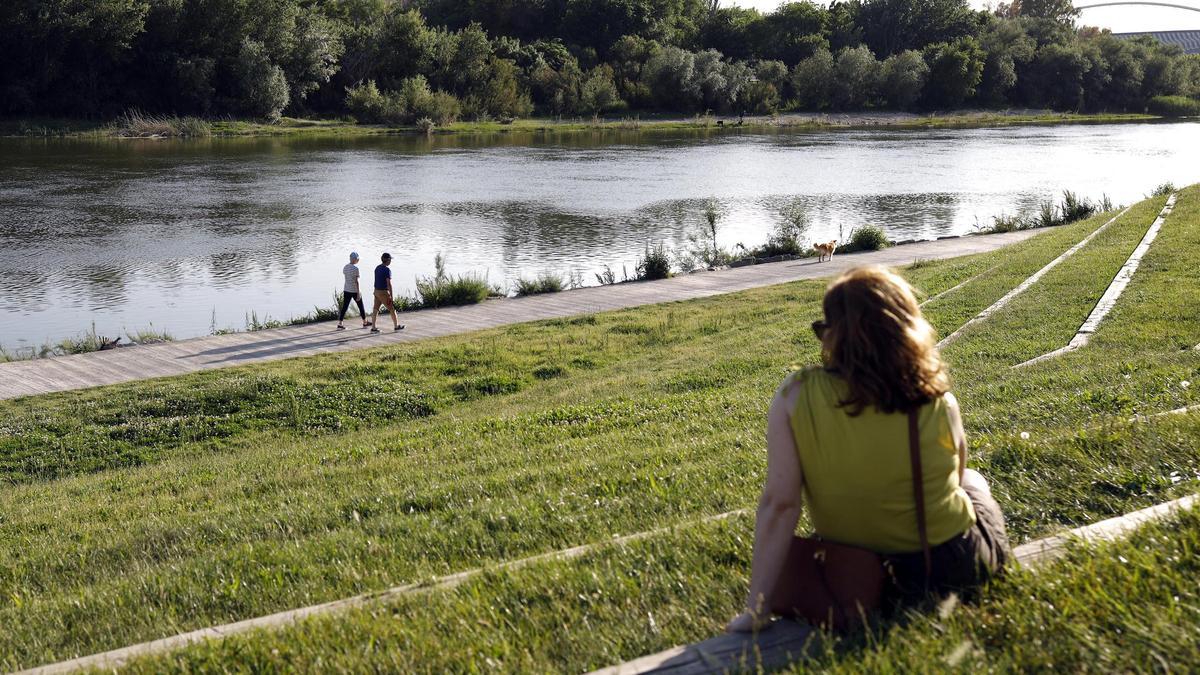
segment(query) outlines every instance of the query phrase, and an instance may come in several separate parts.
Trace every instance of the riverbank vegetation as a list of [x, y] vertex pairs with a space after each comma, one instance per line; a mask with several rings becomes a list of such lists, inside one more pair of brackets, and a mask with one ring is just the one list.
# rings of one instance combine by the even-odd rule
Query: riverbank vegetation
[[174, 341], [173, 336], [166, 332], [154, 329], [152, 325], [148, 328], [126, 332], [124, 336], [110, 337], [98, 333], [94, 323], [89, 330], [80, 335], [65, 338], [55, 343], [48, 342], [36, 347], [8, 349], [0, 344], [0, 363], [75, 355], [131, 346], [156, 344]]
[[[990, 234], [1057, 226], [1071, 223], [1088, 218], [1097, 213], [1111, 212], [1116, 208], [1106, 194], [1096, 203], [1069, 190], [1064, 190], [1062, 201], [1057, 204], [1051, 200], [1042, 201], [1035, 212], [1015, 215], [1003, 214], [994, 217], [991, 226], [979, 228], [981, 232]], [[1175, 191], [1169, 183], [1158, 186], [1151, 196], [1165, 196]]]
[[278, 121], [283, 116], [325, 118], [293, 126], [311, 133], [350, 126], [350, 121], [431, 130], [463, 123], [506, 126], [523, 118], [600, 120], [606, 115], [636, 118], [640, 113], [765, 115], [788, 111], [931, 110], [1015, 107], [1069, 111], [1189, 114], [1200, 93], [1200, 59], [1147, 37], [1124, 39], [1078, 24], [1069, 1], [1001, 4], [996, 11], [976, 11], [964, 0], [854, 0], [829, 6], [789, 1], [770, 14], [698, 0], [608, 2], [599, 0], [448, 1], [231, 0], [154, 3], [147, 0], [101, 0], [39, 14], [28, 4], [7, 5], [0, 13], [7, 67], [0, 74], [0, 113], [28, 134], [53, 133], [52, 123], [20, 121], [60, 116], [113, 121], [107, 131], [127, 135], [193, 136], [255, 129], [226, 119]]
[[[673, 529], [633, 545], [601, 546], [583, 558], [488, 573], [453, 589], [436, 589], [272, 632], [242, 635], [132, 664], [134, 671], [264, 669], [584, 671], [714, 635], [737, 610], [746, 588], [753, 525], [750, 516], [700, 524], [703, 517], [752, 507], [764, 477], [763, 420], [770, 393], [789, 369], [819, 359], [807, 324], [819, 317], [824, 281], [808, 281], [697, 300], [505, 327], [472, 334], [0, 403], [0, 475], [9, 486], [0, 493], [0, 626], [0, 665], [11, 670], [172, 634], [662, 527]], [[1151, 415], [1197, 403], [1200, 354], [1194, 348], [1200, 317], [1200, 187], [1186, 188], [1128, 291], [1087, 348], [1017, 372], [1011, 366], [1061, 345], [1075, 333], [1166, 200], [1146, 199], [1021, 296], [946, 349], [968, 433], [970, 463], [990, 478], [1017, 542], [1156, 503], [1200, 488], [1200, 415]], [[1138, 668], [1145, 627], [1172, 627], [1154, 643], [1176, 669], [1193, 670], [1196, 591], [1192, 558], [1173, 553], [1191, 544], [1194, 517], [1173, 530], [1152, 530], [1126, 547], [1072, 559], [1043, 578], [1017, 575], [990, 587], [979, 604], [941, 616], [880, 625], [869, 644], [837, 642], [821, 663], [831, 670], [862, 671], [887, 663], [942, 664], [929, 654], [955, 653], [967, 638], [993, 662], [1029, 666], [1092, 663], [1098, 653], [1114, 671]], [[931, 302], [924, 309], [941, 334], [952, 331], [1106, 221], [1102, 213], [990, 254], [920, 263], [902, 271]], [[1068, 623], [1079, 640], [1038, 643], [1035, 632]], [[1119, 605], [1097, 595], [1106, 583], [1124, 590]], [[970, 647], [959, 662], [976, 663]]]

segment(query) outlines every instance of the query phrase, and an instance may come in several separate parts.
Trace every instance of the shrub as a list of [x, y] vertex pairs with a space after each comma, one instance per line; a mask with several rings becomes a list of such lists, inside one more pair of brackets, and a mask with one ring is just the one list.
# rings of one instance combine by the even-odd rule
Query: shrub
[[173, 136], [184, 137], [205, 137], [211, 135], [211, 126], [206, 121], [193, 117], [162, 116], [145, 114], [135, 109], [131, 109], [124, 112], [115, 122], [117, 135], [127, 137]]
[[437, 125], [430, 117], [422, 117], [416, 121], [415, 125], [417, 129], [428, 135], [433, 133], [432, 132], [436, 129]]
[[562, 277], [550, 272], [544, 272], [532, 279], [518, 278], [515, 283], [516, 287], [515, 291], [517, 297], [548, 293], [555, 293], [564, 290], [565, 283]]
[[445, 270], [445, 257], [439, 252], [435, 257], [435, 276], [418, 279], [416, 285], [422, 308], [476, 304], [486, 299], [490, 292], [490, 287], [485, 277], [472, 273], [456, 276], [448, 275]]
[[749, 250], [749, 254], [755, 257], [771, 257], [779, 255], [804, 255], [807, 251], [802, 242], [810, 226], [808, 214], [800, 200], [795, 200], [783, 208], [781, 212], [781, 218], [775, 225], [765, 244], [755, 249]]
[[441, 90], [431, 91], [425, 78], [419, 75], [401, 81], [399, 90], [393, 92], [381, 92], [373, 80], [347, 89], [345, 104], [358, 120], [368, 123], [409, 124], [427, 118], [436, 125], [447, 125], [457, 121], [462, 111], [461, 105], [457, 98]]
[[452, 124], [458, 120], [462, 113], [462, 108], [458, 99], [453, 94], [438, 90], [425, 95], [416, 101], [409, 101], [410, 115], [418, 121], [423, 118], [429, 119], [437, 125], [442, 126]]
[[614, 272], [609, 265], [605, 265], [604, 271], [595, 274], [598, 284], [603, 285], [611, 285], [616, 283], [615, 273]]
[[780, 96], [777, 87], [769, 82], [756, 80], [743, 87], [738, 97], [738, 106], [740, 110], [754, 114], [772, 114], [778, 111], [780, 104]]
[[1060, 209], [1061, 223], [1069, 223], [1085, 219], [1093, 215], [1097, 212], [1097, 207], [1089, 200], [1080, 198], [1070, 190], [1065, 190], [1063, 200]]
[[1176, 191], [1176, 187], [1170, 182], [1165, 182], [1156, 187], [1152, 192], [1150, 196], [1155, 197], [1159, 197], [1168, 196]]
[[1046, 200], [1040, 203], [1038, 212], [1034, 218], [1033, 222], [1035, 227], [1050, 227], [1060, 224], [1056, 207], [1051, 200]]
[[637, 280], [654, 280], [665, 279], [671, 276], [669, 256], [664, 246], [661, 242], [658, 246], [652, 247], [647, 243], [644, 255], [636, 264], [635, 273]]
[[579, 105], [581, 111], [596, 115], [622, 108], [626, 104], [621, 100], [614, 81], [614, 74], [611, 66], [603, 65], [595, 68], [589, 73], [580, 90]]
[[374, 81], [369, 81], [347, 89], [347, 95], [345, 101], [346, 106], [359, 121], [369, 123], [398, 124], [402, 123], [407, 115], [403, 99], [393, 94], [384, 94], [377, 87]]
[[1154, 96], [1148, 103], [1147, 110], [1153, 114], [1169, 117], [1191, 117], [1200, 116], [1200, 101], [1182, 96]]
[[847, 243], [838, 247], [836, 252], [847, 253], [861, 251], [872, 251], [881, 250], [892, 245], [882, 228], [875, 226], [864, 226], [852, 230]]
[[993, 224], [984, 230], [987, 233], [1002, 233], [1029, 229], [1034, 225], [1030, 220], [1020, 215], [1015, 215], [1001, 214], [993, 218]]

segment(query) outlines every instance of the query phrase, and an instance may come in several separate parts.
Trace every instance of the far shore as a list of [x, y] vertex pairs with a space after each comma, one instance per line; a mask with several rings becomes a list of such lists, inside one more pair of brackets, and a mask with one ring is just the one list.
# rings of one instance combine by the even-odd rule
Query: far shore
[[[275, 123], [247, 120], [215, 119], [206, 121], [208, 137], [426, 135], [465, 134], [547, 134], [597, 132], [685, 131], [703, 130], [711, 132], [891, 128], [899, 129], [962, 128], [1041, 124], [1073, 124], [1153, 121], [1166, 119], [1155, 115], [1131, 113], [1069, 113], [1032, 109], [986, 110], [965, 109], [924, 114], [892, 111], [874, 111], [815, 113], [796, 112], [773, 115], [656, 115], [592, 118], [540, 118], [518, 119], [510, 122], [492, 121], [457, 122], [426, 131], [413, 126], [396, 126], [359, 124], [343, 119], [308, 119], [285, 117]], [[168, 138], [174, 136], [160, 133], [138, 134], [122, 129], [114, 122], [56, 119], [31, 120], [9, 119], [0, 122], [0, 137], [116, 138]]]

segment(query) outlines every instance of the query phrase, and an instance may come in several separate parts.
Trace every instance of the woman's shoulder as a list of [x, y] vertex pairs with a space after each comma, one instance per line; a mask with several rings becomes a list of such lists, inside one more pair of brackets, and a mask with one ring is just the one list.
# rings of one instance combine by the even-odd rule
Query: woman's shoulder
[[794, 396], [808, 385], [826, 381], [834, 377], [824, 367], [817, 365], [796, 369], [786, 376], [778, 388], [778, 394], [785, 397]]

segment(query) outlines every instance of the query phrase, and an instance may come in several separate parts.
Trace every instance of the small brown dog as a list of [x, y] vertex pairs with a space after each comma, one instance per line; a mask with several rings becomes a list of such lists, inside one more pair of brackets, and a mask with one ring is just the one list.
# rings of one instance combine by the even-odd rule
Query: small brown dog
[[826, 243], [818, 243], [814, 245], [819, 255], [819, 262], [823, 262], [827, 260], [831, 261], [838, 244], [837, 240], [833, 240]]

